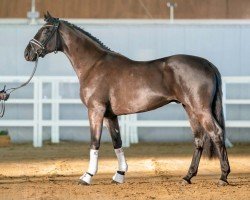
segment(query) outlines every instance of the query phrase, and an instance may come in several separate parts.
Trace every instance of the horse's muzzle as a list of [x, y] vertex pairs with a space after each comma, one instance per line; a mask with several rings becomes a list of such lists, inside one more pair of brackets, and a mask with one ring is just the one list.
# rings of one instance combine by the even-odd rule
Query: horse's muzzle
[[25, 50], [24, 52], [24, 56], [27, 62], [28, 61], [36, 61], [37, 57], [36, 59], [37, 55], [37, 54], [32, 51], [29, 45], [28, 45]]

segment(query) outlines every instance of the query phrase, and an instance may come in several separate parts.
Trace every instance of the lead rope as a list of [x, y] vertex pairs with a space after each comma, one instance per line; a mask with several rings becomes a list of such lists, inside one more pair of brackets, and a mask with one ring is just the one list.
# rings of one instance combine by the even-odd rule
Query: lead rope
[[10, 88], [6, 90], [5, 91], [6, 86], [7, 85], [5, 85], [3, 90], [1, 92], [6, 94], [5, 99], [1, 100], [1, 105], [0, 118], [2, 118], [4, 116], [5, 112], [5, 101], [9, 98], [10, 94], [16, 90], [17, 90], [27, 85], [32, 79], [36, 71], [38, 65], [38, 61], [39, 57], [38, 53], [36, 51], [36, 57], [35, 66], [31, 74], [29, 79], [25, 82], [19, 86], [18, 87]]

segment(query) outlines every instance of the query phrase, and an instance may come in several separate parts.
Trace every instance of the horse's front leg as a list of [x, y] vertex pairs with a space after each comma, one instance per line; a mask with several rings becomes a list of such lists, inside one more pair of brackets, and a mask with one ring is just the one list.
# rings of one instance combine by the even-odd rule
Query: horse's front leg
[[90, 123], [91, 141], [90, 148], [90, 156], [89, 167], [86, 173], [84, 173], [80, 178], [79, 184], [87, 185], [90, 184], [93, 176], [94, 175], [97, 173], [98, 167], [98, 153], [100, 145], [101, 136], [102, 132], [103, 119], [105, 111], [105, 107], [103, 106], [98, 106], [93, 109], [89, 109], [88, 112], [89, 119]]
[[113, 145], [118, 161], [118, 169], [114, 176], [113, 177], [113, 181], [117, 183], [124, 183], [125, 179], [125, 172], [127, 172], [128, 166], [126, 162], [126, 161], [122, 147], [122, 143], [117, 115], [113, 117], [105, 118], [104, 121], [105, 124], [110, 133], [112, 139]]

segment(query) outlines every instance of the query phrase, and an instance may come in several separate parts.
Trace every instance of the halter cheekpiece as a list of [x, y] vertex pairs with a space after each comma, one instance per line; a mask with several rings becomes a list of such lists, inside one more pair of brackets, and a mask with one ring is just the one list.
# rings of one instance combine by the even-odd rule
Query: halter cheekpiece
[[57, 34], [60, 23], [60, 22], [61, 21], [57, 20], [52, 24], [47, 24], [43, 26], [43, 28], [46, 27], [53, 27], [53, 28], [50, 35], [45, 40], [41, 42], [34, 38], [29, 41], [31, 42], [29, 42], [32, 48], [35, 50], [34, 46], [33, 45], [37, 46], [39, 48], [36, 50], [36, 54], [39, 56], [43, 57], [45, 56], [47, 51], [46, 46], [49, 41], [50, 41], [54, 34], [56, 34], [56, 43], [54, 51], [54, 53], [57, 53], [58, 49], [57, 50], [58, 46], [58, 38]]

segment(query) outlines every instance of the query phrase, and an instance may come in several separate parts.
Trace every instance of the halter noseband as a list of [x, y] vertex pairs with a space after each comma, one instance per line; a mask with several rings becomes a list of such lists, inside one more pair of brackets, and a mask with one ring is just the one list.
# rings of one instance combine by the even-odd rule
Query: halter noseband
[[39, 47], [36, 51], [36, 54], [39, 56], [44, 57], [46, 52], [46, 46], [47, 44], [53, 36], [55, 33], [56, 35], [56, 44], [55, 48], [54, 53], [57, 53], [57, 40], [58, 42], [57, 35], [57, 31], [59, 27], [60, 23], [59, 21], [57, 22], [52, 25], [45, 25], [42, 27], [48, 27], [53, 26], [53, 28], [49, 37], [48, 37], [42, 42], [39, 41], [34, 38], [30, 40], [31, 47], [35, 50], [36, 49], [32, 46], [35, 45]]

